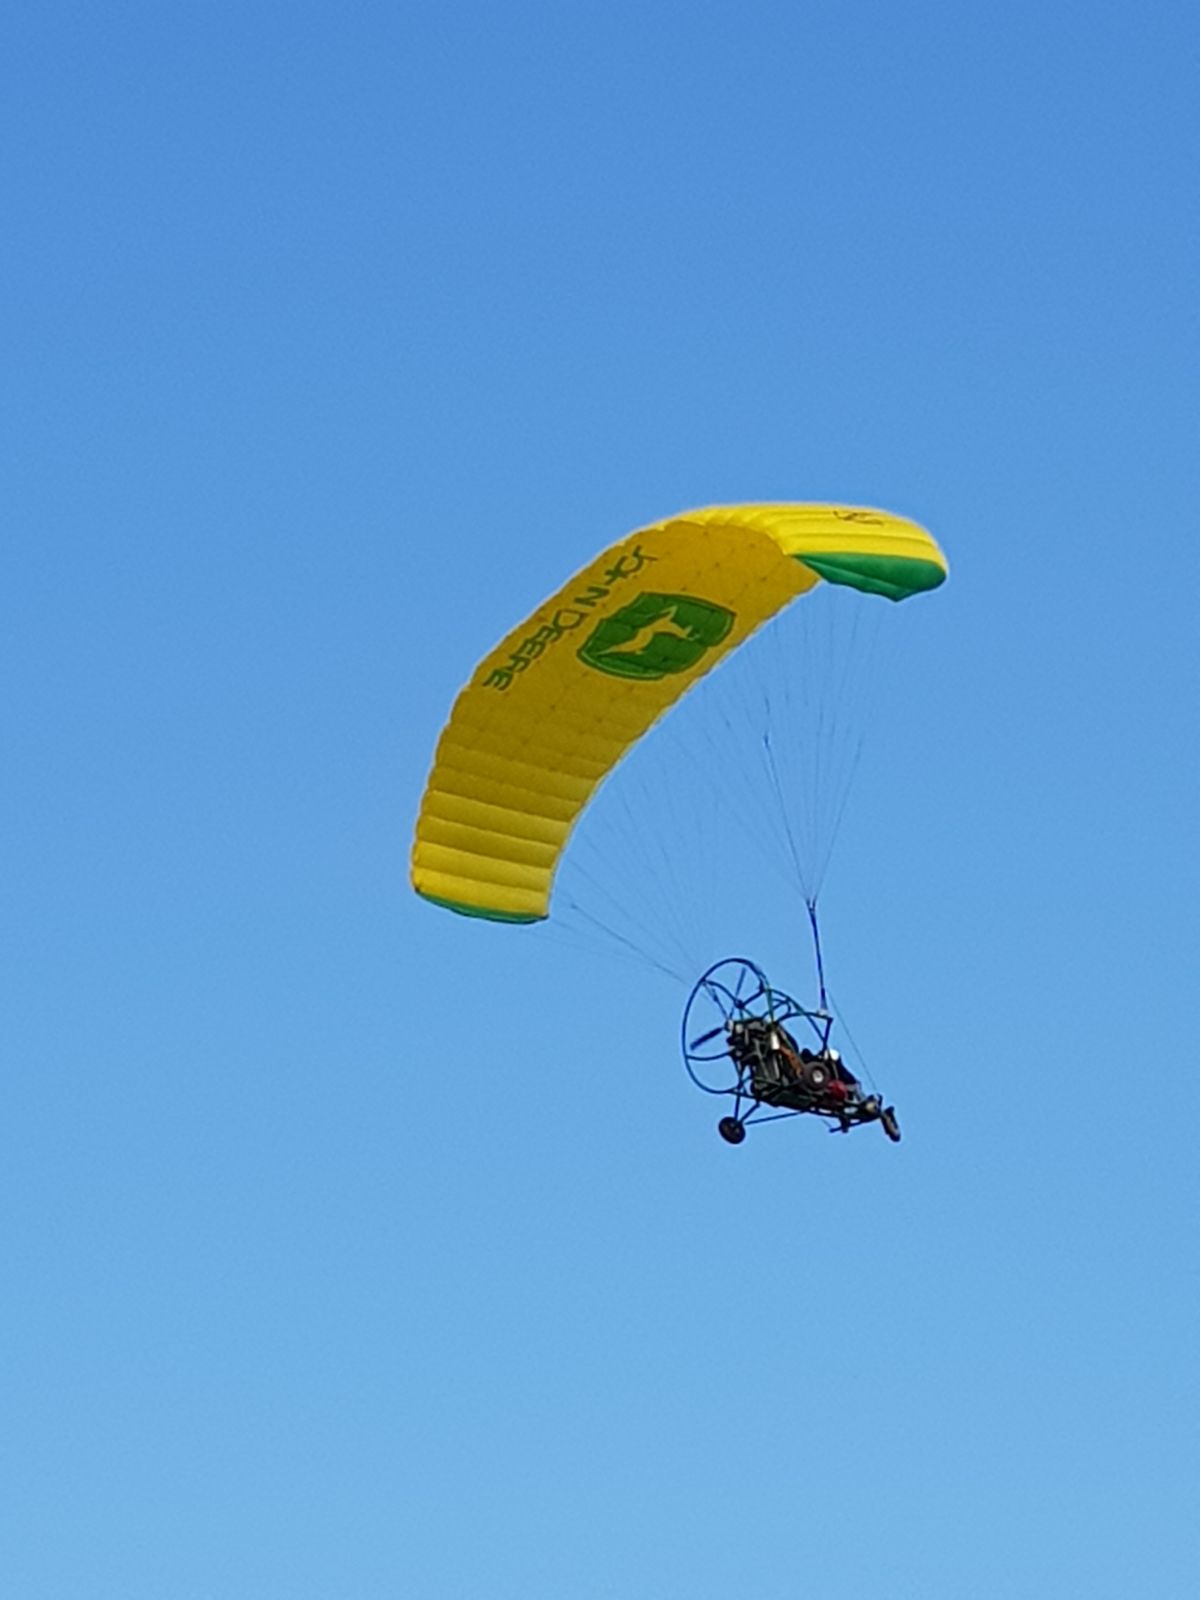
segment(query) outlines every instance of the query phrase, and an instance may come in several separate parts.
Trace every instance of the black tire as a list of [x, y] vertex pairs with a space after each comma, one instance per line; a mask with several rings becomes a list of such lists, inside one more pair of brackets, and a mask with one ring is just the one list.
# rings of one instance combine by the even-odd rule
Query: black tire
[[829, 1083], [831, 1074], [828, 1066], [818, 1060], [804, 1065], [803, 1070], [803, 1079], [806, 1086], [811, 1090], [818, 1093], [822, 1092]]
[[746, 1131], [744, 1124], [737, 1117], [728, 1116], [721, 1118], [717, 1125], [720, 1136], [727, 1142], [733, 1145], [738, 1145], [745, 1139]]
[[885, 1133], [892, 1142], [900, 1142], [901, 1134], [894, 1107], [887, 1107], [880, 1113], [880, 1119]]

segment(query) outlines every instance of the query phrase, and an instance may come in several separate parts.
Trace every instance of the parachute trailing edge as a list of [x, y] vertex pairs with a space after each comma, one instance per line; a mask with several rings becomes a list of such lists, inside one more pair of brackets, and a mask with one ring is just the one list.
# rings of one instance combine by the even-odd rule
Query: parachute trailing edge
[[938, 586], [948, 573], [945, 559], [928, 532], [911, 521], [877, 510], [825, 505], [747, 504], [686, 512], [636, 531], [598, 556], [486, 656], [458, 697], [439, 742], [417, 821], [410, 872], [415, 890], [433, 903], [467, 915], [505, 922], [535, 922], [547, 916], [554, 873], [574, 825], [600, 781], [675, 702], [768, 619], [823, 580], [898, 601]]

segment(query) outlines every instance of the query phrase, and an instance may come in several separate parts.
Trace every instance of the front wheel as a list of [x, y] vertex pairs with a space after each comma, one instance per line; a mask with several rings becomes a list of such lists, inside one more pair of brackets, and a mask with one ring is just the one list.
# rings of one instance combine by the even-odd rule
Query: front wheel
[[721, 1137], [727, 1142], [734, 1145], [740, 1144], [745, 1139], [746, 1133], [745, 1125], [738, 1118], [731, 1116], [725, 1116], [718, 1123], [718, 1131]]
[[892, 1142], [900, 1142], [901, 1134], [894, 1108], [888, 1107], [881, 1112], [880, 1120], [885, 1133]]

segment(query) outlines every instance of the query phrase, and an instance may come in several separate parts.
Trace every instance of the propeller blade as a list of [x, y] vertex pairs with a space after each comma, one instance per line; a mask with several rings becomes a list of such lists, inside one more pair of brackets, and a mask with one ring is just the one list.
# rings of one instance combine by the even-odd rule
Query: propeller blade
[[693, 1050], [714, 1039], [725, 1031], [725, 1025], [722, 1024], [690, 1042], [689, 1049]]

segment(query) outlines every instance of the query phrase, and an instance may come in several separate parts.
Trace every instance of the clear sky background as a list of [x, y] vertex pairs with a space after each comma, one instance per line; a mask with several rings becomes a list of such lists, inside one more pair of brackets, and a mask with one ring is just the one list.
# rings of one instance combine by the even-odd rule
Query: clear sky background
[[[3, 42], [4, 726], [0, 1178], [3, 1310], [0, 1589], [23, 1600], [1075, 1600], [1185, 1600], [1199, 1591], [1197, 912], [1197, 11], [1183, 4], [416, 4], [44, 4], [10, 15]], [[603, 544], [680, 507], [762, 497], [887, 505], [930, 526], [952, 559], [950, 585], [912, 606], [892, 699], [858, 783], [823, 899], [837, 990], [906, 1130], [902, 1145], [794, 1122], [727, 1148], [677, 1060], [678, 992], [653, 971], [436, 912], [407, 889], [408, 838], [438, 728], [478, 655]], [[794, 904], [753, 903], [771, 972], [803, 987]], [[695, 871], [728, 886], [742, 845], [696, 854]]]

